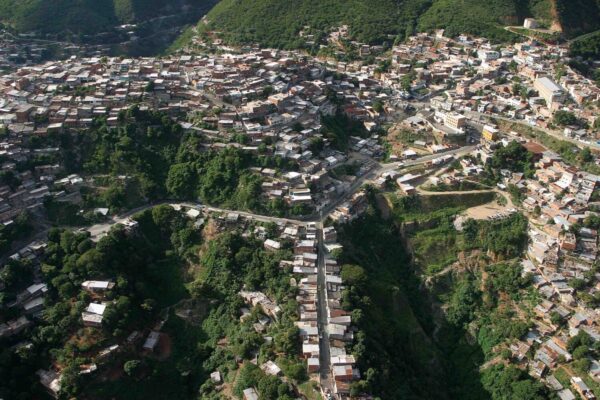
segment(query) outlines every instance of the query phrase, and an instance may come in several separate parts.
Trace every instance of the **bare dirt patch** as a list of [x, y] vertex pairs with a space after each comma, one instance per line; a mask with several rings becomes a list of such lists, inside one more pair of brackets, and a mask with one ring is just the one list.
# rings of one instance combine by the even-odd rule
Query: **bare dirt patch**
[[507, 205], [502, 205], [495, 201], [485, 204], [470, 208], [465, 211], [465, 215], [469, 218], [477, 220], [483, 220], [509, 213], [509, 211], [514, 207], [508, 196], [504, 196], [507, 201]]
[[164, 333], [161, 333], [159, 341], [156, 348], [156, 355], [159, 360], [165, 360], [171, 356], [172, 350], [172, 341], [169, 335]]
[[205, 242], [209, 242], [217, 237], [219, 233], [219, 230], [214, 220], [213, 219], [209, 219], [205, 225], [205, 226], [202, 232], [202, 237], [204, 238]]
[[[202, 231], [202, 242], [203, 242], [198, 251], [198, 259], [201, 259], [204, 253], [208, 248], [208, 243], [217, 238], [219, 234], [219, 229], [217, 225], [213, 219], [207, 219], [207, 220]], [[202, 266], [194, 263], [188, 266], [187, 274], [191, 277], [193, 277], [200, 273]]]

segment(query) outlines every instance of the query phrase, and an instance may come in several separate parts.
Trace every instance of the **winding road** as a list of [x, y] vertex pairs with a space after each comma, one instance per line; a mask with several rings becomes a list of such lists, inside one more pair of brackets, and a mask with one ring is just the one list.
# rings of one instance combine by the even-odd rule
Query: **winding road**
[[442, 153], [424, 156], [416, 159], [403, 162], [399, 162], [380, 164], [376, 164], [368, 171], [353, 182], [349, 189], [327, 205], [321, 210], [313, 214], [296, 218], [287, 218], [277, 217], [248, 212], [210, 206], [199, 203], [170, 201], [166, 200], [161, 202], [148, 204], [129, 211], [121, 215], [113, 217], [107, 222], [96, 224], [87, 228], [80, 228], [79, 230], [89, 231], [93, 238], [97, 238], [102, 236], [109, 232], [112, 226], [119, 223], [123, 223], [129, 218], [135, 214], [162, 204], [170, 204], [176, 206], [205, 210], [216, 213], [235, 213], [241, 216], [263, 222], [271, 222], [304, 226], [310, 223], [322, 223], [330, 216], [333, 211], [358, 191], [361, 189], [364, 184], [370, 181], [383, 173], [404, 167], [413, 166], [426, 163], [444, 155], [451, 155], [460, 156], [468, 154], [474, 150], [476, 146], [465, 146]]

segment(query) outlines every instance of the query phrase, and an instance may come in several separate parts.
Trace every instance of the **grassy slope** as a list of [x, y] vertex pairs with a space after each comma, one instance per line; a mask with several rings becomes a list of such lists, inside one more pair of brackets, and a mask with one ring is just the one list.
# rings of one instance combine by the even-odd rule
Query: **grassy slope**
[[427, 331], [431, 330], [426, 317], [427, 309], [418, 291], [418, 284], [410, 268], [410, 261], [392, 224], [384, 221], [372, 213], [357, 223], [344, 226], [341, 236], [345, 257], [344, 262], [362, 266], [366, 270], [368, 286], [365, 290], [370, 298], [370, 307], [363, 309], [363, 318], [358, 328], [365, 334], [365, 354], [359, 363], [363, 371], [373, 368], [376, 372], [373, 384], [374, 394], [383, 398], [401, 398], [408, 399], [431, 398], [448, 399], [446, 376], [439, 362], [439, 352], [432, 343]]
[[60, 30], [64, 27], [69, 27], [74, 31], [82, 30], [91, 31], [103, 28], [114, 20], [114, 13], [110, 13], [112, 0], [56, 0], [52, 1], [36, 0], [0, 0], [0, 18], [4, 21], [8, 22], [16, 28], [23, 31], [40, 30], [51, 32]]
[[[418, 30], [444, 27], [450, 34], [467, 33], [482, 35], [499, 40], [509, 40], [515, 37], [501, 28], [503, 24], [518, 24], [524, 17], [533, 16], [549, 22], [555, 14], [569, 37], [600, 29], [600, 0], [495, 0], [487, 2], [471, 0], [297, 0], [290, 2], [279, 0], [223, 0], [208, 14], [213, 28], [228, 32], [227, 38], [233, 42], [258, 42], [268, 46], [290, 48], [301, 47], [304, 41], [297, 34], [306, 25], [323, 32], [332, 27], [348, 23], [353, 37], [364, 42], [382, 42], [389, 35], [397, 35], [401, 38]], [[119, 23], [132, 22], [166, 14], [184, 4], [201, 5], [204, 0], [0, 0], [0, 22], [6, 22], [21, 31], [39, 31], [53, 33], [67, 30], [88, 34], [97, 32]]]
[[[515, 37], [501, 28], [503, 24], [518, 24], [524, 17], [533, 16], [549, 22], [555, 14], [567, 33], [572, 36], [595, 30], [600, 28], [599, 0], [496, 0], [488, 2], [473, 0], [297, 0], [290, 2], [279, 0], [223, 0], [208, 14], [213, 28], [227, 32], [227, 38], [233, 42], [258, 42], [268, 46], [290, 48], [301, 47], [304, 41], [297, 35], [306, 24], [319, 31], [325, 31], [330, 27], [348, 24], [354, 37], [363, 42], [382, 42], [389, 34], [402, 38], [418, 29], [445, 28], [450, 34], [467, 33], [482, 35], [499, 40], [509, 40]], [[184, 4], [201, 5], [204, 0], [0, 0], [0, 22], [6, 22], [21, 31], [61, 32], [66, 30], [88, 34], [97, 32], [119, 23], [132, 22], [166, 14]]]
[[419, 27], [424, 30], [432, 29], [437, 27], [444, 26], [450, 36], [454, 36], [466, 31], [472, 32], [480, 35], [493, 33], [495, 36], [508, 37], [509, 33], [503, 33], [501, 28], [497, 26], [502, 22], [507, 22], [514, 25], [518, 20], [518, 15], [514, 1], [498, 1], [491, 3], [485, 3], [474, 0], [457, 1], [449, 0], [437, 0], [428, 11], [424, 14], [420, 20]]

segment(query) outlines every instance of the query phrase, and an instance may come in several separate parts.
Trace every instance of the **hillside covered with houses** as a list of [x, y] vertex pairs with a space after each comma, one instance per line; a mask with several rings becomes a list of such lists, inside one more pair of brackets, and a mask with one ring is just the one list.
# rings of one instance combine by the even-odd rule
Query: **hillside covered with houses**
[[[493, 29], [520, 40], [500, 43], [495, 38], [451, 29], [417, 33], [419, 24], [385, 32], [386, 45], [372, 26], [382, 11], [376, 7], [361, 31], [346, 21], [319, 20], [325, 30], [316, 32], [300, 19], [285, 28], [295, 42], [260, 47], [261, 30], [221, 32], [216, 23], [230, 12], [226, 0], [170, 55], [141, 57], [114, 56], [95, 44], [71, 44], [55, 58], [43, 42], [4, 31], [0, 51], [0, 338], [0, 397], [11, 399], [336, 399], [410, 398], [469, 399], [593, 399], [600, 395], [598, 232], [600, 228], [600, 98], [598, 61], [578, 44], [542, 39], [544, 2], [527, 2], [527, 10], [515, 10], [528, 18], [507, 30], [495, 19]], [[288, 40], [274, 24], [265, 40]], [[415, 16], [408, 1], [397, 12]], [[448, 3], [437, 1], [428, 10], [444, 10]], [[327, 1], [318, 7], [336, 7]]]

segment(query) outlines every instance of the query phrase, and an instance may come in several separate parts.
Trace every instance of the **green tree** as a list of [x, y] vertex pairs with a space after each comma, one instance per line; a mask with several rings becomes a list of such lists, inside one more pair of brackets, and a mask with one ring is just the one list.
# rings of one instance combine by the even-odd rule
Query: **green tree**
[[405, 92], [410, 92], [410, 91], [412, 87], [412, 82], [414, 78], [414, 74], [405, 74], [401, 79], [400, 83], [402, 90], [407, 91]]
[[475, 312], [480, 301], [481, 294], [477, 287], [473, 277], [468, 276], [458, 281], [450, 299], [447, 311], [447, 319], [452, 325], [459, 326], [468, 323], [474, 318]]
[[594, 158], [592, 153], [589, 147], [587, 147], [587, 146], [583, 148], [579, 154], [579, 158], [582, 163], [587, 163], [593, 161]]
[[577, 278], [574, 278], [569, 281], [569, 285], [576, 290], [578, 290], [578, 291], [583, 289], [587, 286], [587, 282], [585, 280]]
[[166, 182], [166, 187], [169, 194], [179, 199], [191, 199], [197, 187], [198, 178], [193, 164], [189, 162], [172, 165], [169, 170]]
[[310, 139], [309, 150], [314, 154], [319, 154], [324, 148], [324, 142], [322, 138], [320, 137], [314, 137]]
[[344, 264], [341, 269], [341, 277], [343, 282], [351, 286], [355, 286], [360, 289], [365, 285], [367, 278], [365, 271], [362, 267], [356, 265]]
[[134, 376], [139, 368], [141, 364], [141, 360], [130, 360], [126, 362], [125, 361], [123, 368], [124, 372], [129, 376]]
[[561, 316], [558, 312], [554, 311], [552, 311], [550, 315], [550, 319], [553, 324], [556, 325], [560, 326], [562, 324], [563, 320]]
[[146, 93], [147, 92], [153, 92], [155, 89], [155, 84], [153, 80], [149, 80], [144, 89]]
[[384, 106], [383, 102], [379, 101], [375, 101], [373, 104], [373, 109], [378, 113], [383, 113], [384, 111]]
[[576, 115], [571, 112], [562, 110], [558, 110], [560, 111], [555, 112], [553, 119], [554, 124], [561, 126], [573, 125], [577, 124], [578, 121]]
[[572, 355], [575, 360], [578, 360], [583, 358], [587, 356], [589, 352], [589, 350], [588, 346], [584, 345], [581, 345], [573, 350]]
[[567, 344], [567, 348], [569, 352], [573, 352], [577, 347], [584, 346], [588, 347], [593, 344], [593, 340], [584, 330], [580, 330], [576, 336], [570, 338]]

